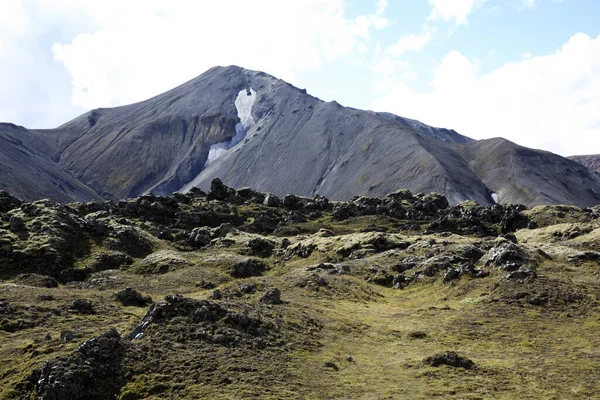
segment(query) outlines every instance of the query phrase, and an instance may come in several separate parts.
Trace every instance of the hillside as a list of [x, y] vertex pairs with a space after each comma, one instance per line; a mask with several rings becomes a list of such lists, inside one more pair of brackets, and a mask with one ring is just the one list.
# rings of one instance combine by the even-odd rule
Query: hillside
[[573, 156], [567, 157], [570, 159], [579, 163], [596, 172], [600, 173], [600, 155], [581, 155], [577, 156]]
[[600, 283], [598, 276], [600, 257], [600, 210], [561, 206], [483, 206], [470, 202], [452, 206], [440, 194], [414, 195], [404, 189], [381, 199], [362, 197], [346, 202], [330, 202], [325, 198], [277, 197], [247, 189], [233, 190], [214, 180], [209, 194], [197, 190], [165, 197], [148, 195], [126, 201], [59, 204], [48, 200], [26, 203], [0, 191], [0, 398], [7, 399], [210, 399], [385, 398], [537, 399], [544, 398], [590, 399], [598, 395]]

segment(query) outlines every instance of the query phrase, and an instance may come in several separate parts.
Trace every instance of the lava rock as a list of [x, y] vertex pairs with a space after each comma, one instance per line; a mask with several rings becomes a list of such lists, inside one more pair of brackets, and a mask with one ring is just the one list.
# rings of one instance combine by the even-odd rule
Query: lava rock
[[217, 286], [212, 282], [211, 282], [203, 280], [196, 284], [196, 287], [206, 290], [214, 289]]
[[508, 241], [506, 241], [489, 250], [486, 266], [490, 266], [503, 267], [505, 264], [510, 263], [520, 266], [529, 260], [529, 257], [523, 249], [516, 244]]
[[259, 301], [262, 303], [267, 304], [274, 305], [283, 303], [281, 299], [281, 293], [279, 289], [277, 288], [270, 288], [265, 291], [265, 292]]
[[35, 398], [48, 400], [71, 399], [104, 399], [115, 398], [123, 385], [127, 382], [126, 373], [123, 363], [123, 356], [127, 347], [116, 330], [112, 328], [108, 332], [81, 344], [74, 353], [66, 357], [57, 358], [46, 362], [40, 370], [33, 372], [29, 380], [35, 382]]
[[0, 192], [0, 212], [7, 212], [13, 209], [15, 209], [19, 207], [23, 204], [23, 202], [15, 197], [14, 197], [7, 192], [3, 190], [1, 191]]
[[339, 371], [339, 367], [333, 362], [331, 361], [327, 361], [323, 364], [325, 368], [327, 368], [332, 369], [336, 371]]
[[152, 303], [152, 298], [149, 296], [144, 296], [136, 290], [129, 287], [115, 293], [114, 298], [118, 301], [124, 306], [128, 306], [143, 307], [148, 305]]
[[520, 281], [530, 281], [536, 278], [537, 274], [534, 269], [521, 267], [519, 270], [512, 272], [508, 275], [506, 277], [507, 280]]
[[231, 270], [230, 275], [235, 278], [246, 278], [260, 275], [267, 269], [267, 265], [263, 261], [256, 259], [248, 259], [243, 261], [236, 263]]
[[271, 256], [273, 252], [275, 245], [268, 240], [261, 238], [254, 238], [249, 240], [246, 244], [247, 253], [252, 256], [257, 256], [262, 258], [266, 258]]
[[298, 208], [302, 206], [302, 204], [297, 196], [296, 196], [292, 194], [289, 194], [285, 195], [282, 201], [282, 203], [283, 207], [288, 208]]
[[103, 252], [97, 255], [91, 263], [86, 266], [94, 271], [102, 271], [112, 269], [118, 269], [124, 266], [128, 266], [133, 263], [133, 259], [128, 255], [122, 252], [115, 251], [111, 252]]
[[93, 305], [93, 304], [90, 300], [84, 299], [78, 299], [74, 301], [73, 301], [69, 308], [81, 314], [94, 314], [95, 312]]
[[461, 273], [461, 270], [453, 268], [449, 268], [444, 275], [443, 282], [446, 283], [456, 280], [460, 277]]
[[442, 365], [445, 365], [457, 368], [472, 369], [476, 368], [475, 363], [471, 360], [465, 357], [460, 356], [454, 352], [445, 352], [447, 353], [437, 354], [427, 358], [423, 360], [424, 363], [433, 367], [438, 367]]
[[240, 283], [238, 286], [241, 292], [245, 294], [251, 294], [255, 292], [256, 290], [256, 285], [252, 283]]
[[264, 205], [268, 207], [281, 207], [282, 203], [280, 199], [276, 196], [272, 194], [267, 194], [264, 199], [263, 204]]
[[218, 178], [212, 179], [210, 192], [208, 194], [207, 198], [210, 200], [217, 200], [226, 201], [231, 197], [235, 197], [235, 190], [232, 189], [223, 184], [223, 182]]
[[198, 249], [207, 245], [210, 243], [213, 237], [210, 228], [206, 227], [199, 227], [193, 229], [190, 233], [186, 241], [190, 245], [195, 248]]

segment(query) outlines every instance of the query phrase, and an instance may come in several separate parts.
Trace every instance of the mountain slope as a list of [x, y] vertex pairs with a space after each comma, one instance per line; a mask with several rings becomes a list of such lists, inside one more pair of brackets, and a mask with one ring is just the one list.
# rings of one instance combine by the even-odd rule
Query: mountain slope
[[469, 143], [460, 147], [459, 152], [468, 160], [471, 168], [491, 190], [497, 193], [500, 202], [518, 202], [529, 205], [554, 204], [576, 204], [582, 206], [591, 206], [599, 203], [600, 191], [598, 187], [598, 177], [586, 168], [577, 163], [552, 153], [544, 151], [531, 149], [517, 145], [503, 138], [495, 138]]
[[58, 201], [65, 202], [81, 200], [101, 200], [101, 196], [66, 172], [54, 161], [46, 155], [36, 149], [45, 147], [39, 135], [22, 127], [11, 124], [0, 123], [0, 190], [8, 190], [16, 196], [29, 201], [45, 198], [52, 198]]
[[[400, 188], [421, 192], [437, 191], [446, 194], [452, 204], [471, 199], [484, 204], [493, 204], [492, 192], [499, 194], [501, 201], [532, 205], [544, 203], [564, 203], [585, 206], [600, 202], [600, 179], [573, 162], [549, 153], [523, 148], [507, 141], [500, 146], [488, 141], [475, 141], [451, 130], [430, 127], [419, 122], [387, 113], [378, 113], [345, 107], [335, 102], [324, 102], [289, 84], [264, 73], [233, 66], [213, 68], [196, 78], [172, 90], [142, 102], [117, 108], [93, 110], [53, 130], [27, 131], [32, 140], [22, 145], [35, 151], [49, 166], [57, 183], [70, 182], [75, 187], [86, 186], [106, 199], [134, 197], [149, 192], [165, 195], [174, 191], [185, 191], [195, 185], [207, 189], [215, 176], [234, 187], [248, 186], [280, 195], [291, 193], [309, 196], [320, 194], [339, 201], [357, 195], [383, 196]], [[34, 194], [64, 200], [64, 195], [45, 190]], [[90, 193], [73, 191], [66, 197], [86, 199]], [[3, 179], [6, 189], [13, 191], [16, 183]], [[11, 154], [18, 152], [16, 143], [11, 146]], [[22, 175], [31, 173], [26, 167]], [[43, 166], [30, 166], [36, 170]]]
[[580, 155], [576, 156], [572, 156], [566, 157], [569, 159], [577, 162], [596, 172], [600, 173], [600, 155]]

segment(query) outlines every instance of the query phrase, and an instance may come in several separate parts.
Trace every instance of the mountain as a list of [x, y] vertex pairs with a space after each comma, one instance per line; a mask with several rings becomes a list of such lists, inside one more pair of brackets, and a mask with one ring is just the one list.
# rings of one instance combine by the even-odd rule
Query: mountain
[[[42, 169], [48, 174], [29, 181], [2, 177], [3, 188], [28, 200], [46, 196], [62, 201], [94, 198], [119, 199], [138, 196], [148, 192], [163, 195], [197, 186], [206, 190], [217, 176], [226, 184], [235, 187], [249, 186], [279, 195], [290, 193], [307, 196], [318, 194], [337, 200], [348, 199], [356, 195], [383, 196], [400, 188], [406, 188], [416, 192], [443, 192], [453, 204], [469, 199], [486, 205], [497, 201], [530, 205], [560, 203], [588, 206], [600, 203], [600, 178], [579, 164], [547, 152], [524, 148], [503, 139], [475, 141], [452, 130], [431, 127], [416, 121], [393, 115], [344, 107], [336, 102], [324, 102], [289, 84], [264, 73], [232, 66], [214, 68], [181, 86], [143, 102], [120, 107], [93, 110], [55, 129], [31, 131], [5, 127], [2, 131], [3, 140], [13, 141], [3, 154], [6, 166], [18, 172], [12, 176], [28, 176]], [[17, 154], [29, 150], [35, 157], [36, 163], [25, 163]], [[38, 182], [49, 180], [54, 183], [43, 190]], [[20, 143], [14, 141], [16, 136], [28, 138]]]
[[596, 172], [600, 173], [600, 155], [580, 155], [576, 156], [570, 156], [566, 158], [568, 158], [579, 163]]
[[63, 202], [78, 200], [99, 200], [103, 198], [67, 172], [43, 150], [49, 149], [43, 138], [43, 133], [36, 131], [30, 131], [22, 127], [11, 124], [0, 123], [0, 190], [7, 190], [18, 197], [30, 200], [44, 198], [50, 198]]

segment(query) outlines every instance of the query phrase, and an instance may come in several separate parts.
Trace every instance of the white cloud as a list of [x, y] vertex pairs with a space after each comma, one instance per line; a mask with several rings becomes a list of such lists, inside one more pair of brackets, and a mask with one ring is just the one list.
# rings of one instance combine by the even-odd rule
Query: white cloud
[[488, 73], [481, 73], [478, 64], [456, 51], [452, 51], [442, 60], [431, 83], [431, 90], [424, 92], [414, 91], [401, 81], [397, 81], [386, 95], [373, 102], [370, 108], [382, 111], [388, 111], [420, 120], [431, 125], [453, 128], [462, 133], [477, 139], [501, 136], [525, 146], [548, 149], [563, 155], [597, 153], [600, 148], [600, 62], [600, 35], [595, 39], [581, 33], [574, 36], [553, 54], [528, 58], [506, 64]]
[[429, 0], [429, 4], [433, 7], [429, 19], [434, 20], [454, 21], [456, 26], [463, 25], [468, 23], [468, 17], [476, 7], [482, 5], [486, 0]]
[[412, 34], [400, 37], [396, 42], [396, 43], [386, 49], [387, 54], [392, 57], [400, 57], [407, 52], [412, 51], [417, 52], [422, 50], [431, 40], [431, 36], [429, 32], [427, 32], [420, 34]]
[[[70, 105], [70, 77], [61, 65], [54, 62], [48, 37], [53, 34], [58, 37], [88, 25], [89, 21], [81, 15], [77, 18], [57, 0], [26, 1], [22, 0], [1, 0], [0, 5], [0, 56], [2, 60], [0, 66], [0, 122], [12, 122], [28, 126], [53, 127], [83, 111]], [[65, 20], [74, 21], [65, 25]]]
[[276, 0], [223, 0], [219, 1], [155, 0], [0, 0], [0, 75], [11, 79], [0, 79], [0, 121], [10, 121], [30, 127], [46, 127], [55, 126], [91, 108], [124, 104], [148, 98], [196, 76], [213, 66], [234, 64], [265, 71], [294, 83], [297, 72], [314, 70], [337, 60], [360, 61], [370, 53], [373, 31], [385, 28], [389, 24], [385, 15], [387, 0], [372, 0], [372, 12], [351, 18], [346, 15], [344, 0], [309, 0], [298, 2], [284, 2]]
[[87, 108], [116, 105], [141, 100], [169, 89], [215, 65], [237, 64], [248, 68], [262, 70], [292, 82], [296, 71], [313, 69], [334, 60], [358, 57], [365, 52], [373, 30], [384, 28], [388, 22], [383, 14], [387, 5], [386, 1], [373, 2], [374, 13], [350, 19], [344, 16], [343, 0], [308, 0], [300, 2], [284, 2], [277, 0], [256, 0], [251, 2], [239, 0], [223, 0], [216, 2], [192, 2], [181, 0], [172, 0], [168, 2], [140, 0], [124, 2], [119, 0], [87, 1], [86, 12], [97, 20], [99, 29], [76, 36], [71, 43], [56, 44], [53, 48], [56, 59], [63, 63], [73, 77], [73, 102]]

